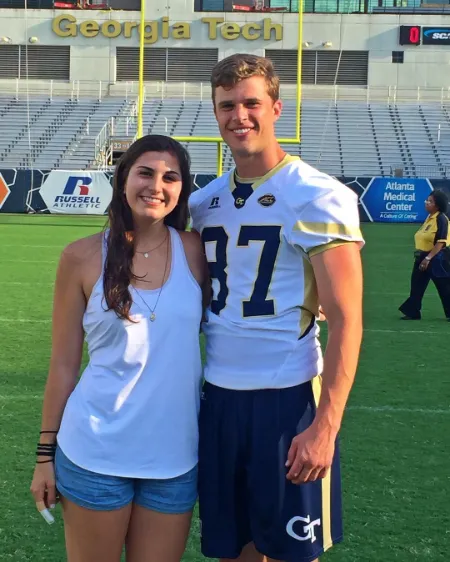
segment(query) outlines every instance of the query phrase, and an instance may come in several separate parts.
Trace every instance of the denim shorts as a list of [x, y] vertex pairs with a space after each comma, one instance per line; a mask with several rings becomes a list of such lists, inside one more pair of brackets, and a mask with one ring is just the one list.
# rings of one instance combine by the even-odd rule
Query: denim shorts
[[56, 451], [55, 464], [56, 486], [59, 493], [65, 498], [79, 506], [93, 510], [104, 511], [120, 509], [132, 502], [142, 507], [162, 513], [173, 514], [179, 514], [186, 513], [192, 510], [197, 500], [197, 466], [188, 472], [178, 477], [167, 479], [141, 479], [113, 476], [96, 473], [82, 468], [71, 462], [58, 446]]

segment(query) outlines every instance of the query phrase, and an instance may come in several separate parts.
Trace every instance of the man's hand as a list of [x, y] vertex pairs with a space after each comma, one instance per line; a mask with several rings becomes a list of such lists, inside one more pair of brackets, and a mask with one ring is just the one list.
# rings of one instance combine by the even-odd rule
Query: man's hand
[[296, 485], [317, 480], [325, 477], [330, 469], [334, 455], [336, 435], [334, 431], [326, 429], [320, 429], [313, 423], [310, 427], [293, 438], [288, 454], [288, 459], [285, 465], [290, 468], [286, 478]]
[[425, 259], [420, 263], [419, 268], [419, 270], [422, 271], [426, 271], [429, 265], [430, 261]]

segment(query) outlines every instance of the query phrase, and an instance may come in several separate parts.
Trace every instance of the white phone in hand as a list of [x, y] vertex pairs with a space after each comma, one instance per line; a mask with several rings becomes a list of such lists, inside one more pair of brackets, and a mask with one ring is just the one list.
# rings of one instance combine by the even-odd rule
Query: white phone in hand
[[53, 524], [55, 520], [49, 510], [46, 506], [44, 502], [38, 502], [37, 501], [36, 506], [39, 512], [44, 519], [49, 525]]

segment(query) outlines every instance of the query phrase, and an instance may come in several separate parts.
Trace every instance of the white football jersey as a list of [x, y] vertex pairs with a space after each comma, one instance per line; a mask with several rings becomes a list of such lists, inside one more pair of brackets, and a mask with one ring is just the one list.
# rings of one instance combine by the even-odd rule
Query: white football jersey
[[246, 196], [237, 196], [234, 171], [225, 174], [191, 195], [189, 202], [193, 228], [201, 234], [212, 280], [213, 297], [203, 328], [207, 340], [206, 351], [205, 379], [214, 385], [234, 389], [284, 388], [306, 382], [322, 371], [322, 353], [319, 341], [317, 288], [309, 257], [335, 245], [353, 241], [363, 244], [356, 195], [350, 188], [292, 156], [286, 156], [281, 163], [251, 186]]

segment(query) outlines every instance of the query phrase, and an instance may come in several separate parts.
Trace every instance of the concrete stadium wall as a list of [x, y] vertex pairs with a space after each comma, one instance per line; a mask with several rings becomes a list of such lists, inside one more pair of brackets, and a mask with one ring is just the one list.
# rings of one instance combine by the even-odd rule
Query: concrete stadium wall
[[[311, 44], [310, 49], [321, 50], [323, 42], [332, 42], [332, 50], [369, 50], [369, 86], [396, 86], [400, 88], [432, 87], [438, 88], [450, 86], [450, 45], [399, 46], [399, 25], [450, 26], [448, 16], [428, 15], [402, 15], [380, 14], [372, 15], [304, 14], [304, 41]], [[39, 45], [71, 45], [71, 80], [99, 80], [114, 83], [116, 78], [115, 48], [119, 46], [138, 46], [138, 32], [139, 12], [127, 11], [79, 11], [29, 10], [26, 19], [23, 10], [0, 9], [0, 37], [9, 37], [12, 44], [24, 44], [32, 37], [37, 37]], [[297, 14], [212, 13], [192, 11], [186, 8], [185, 0], [172, 0], [166, 3], [148, 2], [146, 18], [151, 24], [148, 43], [160, 47], [183, 48], [218, 48], [220, 58], [242, 51], [263, 55], [266, 49], [295, 49], [297, 40]], [[80, 24], [89, 20], [100, 24], [110, 21], [120, 22], [123, 31], [115, 37], [109, 38], [95, 31], [96, 24], [89, 28], [90, 37], [81, 35]], [[392, 64], [392, 52], [396, 50], [406, 51], [404, 64]], [[176, 38], [173, 25], [177, 23], [186, 23], [184, 38]], [[55, 17], [69, 15], [76, 19], [69, 28], [67, 20], [54, 25]], [[54, 31], [62, 26], [64, 33], [76, 28], [76, 37], [61, 37]], [[129, 38], [124, 36], [124, 22], [135, 22], [128, 29]], [[226, 28], [227, 23], [239, 24], [236, 32]], [[167, 38], [163, 38], [164, 33], [162, 18], [167, 19]], [[114, 23], [109, 29], [111, 34], [115, 33]], [[250, 26], [245, 28], [249, 24], [259, 25], [261, 29]]]

